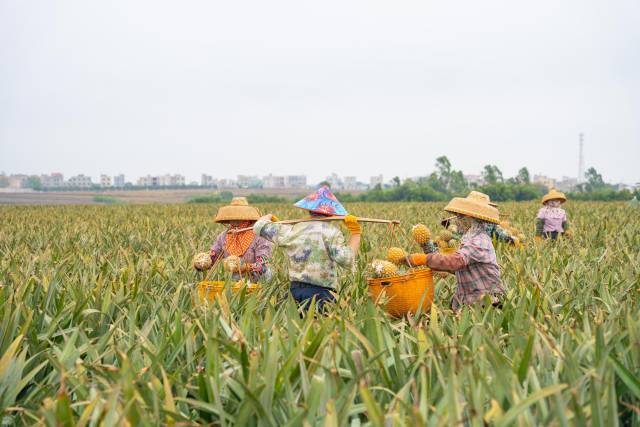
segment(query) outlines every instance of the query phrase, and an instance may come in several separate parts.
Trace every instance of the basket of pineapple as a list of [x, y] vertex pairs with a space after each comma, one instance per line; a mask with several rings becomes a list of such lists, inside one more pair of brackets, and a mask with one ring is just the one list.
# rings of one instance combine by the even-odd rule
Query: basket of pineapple
[[[233, 294], [237, 293], [244, 289], [249, 293], [259, 290], [262, 287], [258, 284], [252, 283], [241, 275], [241, 279], [230, 283], [222, 280], [208, 280], [211, 273], [215, 271], [220, 258], [213, 263], [208, 253], [199, 253], [194, 256], [192, 261], [195, 268], [201, 271], [207, 271], [205, 279], [197, 284], [196, 289], [196, 294], [193, 299], [195, 304], [213, 303], [218, 296], [223, 293], [224, 289], [229, 289]], [[226, 271], [238, 271], [241, 263], [239, 257], [233, 255], [224, 258], [223, 264]]]
[[[368, 272], [370, 277], [368, 281], [369, 295], [375, 303], [384, 303], [385, 311], [390, 315], [398, 318], [403, 316], [427, 311], [430, 307], [434, 298], [434, 288], [432, 271], [427, 267], [420, 267], [412, 266], [406, 251], [399, 247], [390, 247], [387, 252], [387, 260], [375, 259], [370, 263]], [[426, 243], [429, 239], [429, 233], [427, 228], [423, 226], [417, 229], [411, 230], [415, 240], [422, 240]]]

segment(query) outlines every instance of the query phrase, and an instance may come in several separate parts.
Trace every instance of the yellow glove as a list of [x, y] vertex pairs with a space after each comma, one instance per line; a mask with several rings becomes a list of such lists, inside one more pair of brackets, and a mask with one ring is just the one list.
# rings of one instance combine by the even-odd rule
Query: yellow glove
[[534, 239], [536, 243], [541, 243], [542, 241], [542, 237], [540, 236], [535, 236]]
[[271, 215], [271, 220], [272, 222], [276, 222], [280, 221], [278, 217], [274, 214]]
[[361, 234], [362, 230], [357, 220], [357, 217], [353, 215], [346, 215], [343, 220], [345, 224], [345, 225], [351, 234]]
[[573, 237], [573, 233], [572, 229], [569, 229], [564, 232], [564, 236], [570, 239]]

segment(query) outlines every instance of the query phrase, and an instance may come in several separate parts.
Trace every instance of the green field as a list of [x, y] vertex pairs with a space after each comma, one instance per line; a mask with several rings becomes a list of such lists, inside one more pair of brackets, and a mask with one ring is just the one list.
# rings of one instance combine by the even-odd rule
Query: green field
[[[353, 204], [346, 207], [356, 215], [400, 219], [403, 223], [398, 242], [390, 239], [387, 226], [365, 225], [363, 247], [357, 272], [343, 272], [338, 303], [326, 317], [300, 317], [287, 293], [286, 266], [280, 250], [274, 254], [275, 280], [255, 295], [240, 294], [209, 307], [193, 306], [194, 286], [202, 276], [191, 270], [192, 255], [208, 248], [221, 228], [212, 221], [215, 205], [0, 207], [0, 408], [3, 424], [90, 425], [333, 425], [399, 426], [404, 425], [640, 425], [640, 218], [624, 203], [568, 202], [567, 208], [576, 237], [571, 241], [527, 246], [522, 251], [498, 246], [498, 257], [509, 292], [503, 310], [473, 308], [456, 315], [448, 309], [455, 282], [453, 278], [437, 281], [436, 302], [429, 315], [394, 321], [368, 300], [365, 273], [367, 260], [382, 257], [391, 243], [416, 251], [405, 235], [413, 223], [423, 222], [436, 231], [443, 204]], [[537, 203], [506, 204], [499, 207], [532, 239]], [[300, 216], [301, 212], [285, 205], [260, 205], [284, 219]]]

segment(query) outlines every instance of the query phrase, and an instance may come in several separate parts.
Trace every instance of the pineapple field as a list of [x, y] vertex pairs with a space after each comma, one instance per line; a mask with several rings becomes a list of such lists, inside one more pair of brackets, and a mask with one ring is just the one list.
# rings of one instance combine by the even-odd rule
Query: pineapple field
[[[401, 220], [398, 229], [364, 223], [361, 250], [355, 271], [341, 271], [338, 301], [325, 315], [301, 315], [288, 295], [286, 260], [277, 248], [272, 261], [274, 279], [257, 292], [226, 293], [210, 305], [197, 304], [196, 285], [205, 275], [192, 269], [193, 254], [207, 250], [223, 227], [212, 222], [217, 205], [7, 206], [0, 207], [0, 417], [2, 425], [73, 425], [372, 426], [640, 425], [640, 221], [637, 210], [624, 203], [569, 202], [566, 206], [574, 233], [573, 240], [533, 243], [536, 203], [505, 203], [499, 207], [525, 236], [523, 248], [498, 245], [496, 251], [508, 293], [501, 309], [472, 307], [455, 314], [448, 306], [456, 286], [454, 276], [437, 278], [434, 303], [428, 311], [402, 319], [391, 318], [367, 296], [367, 269], [373, 259], [386, 259], [389, 248], [400, 254], [420, 251], [412, 236], [412, 225], [423, 223], [433, 232], [440, 232], [443, 203], [349, 204], [347, 209], [359, 216]], [[262, 213], [272, 212], [280, 218], [300, 218], [304, 213], [286, 204], [260, 205]]]

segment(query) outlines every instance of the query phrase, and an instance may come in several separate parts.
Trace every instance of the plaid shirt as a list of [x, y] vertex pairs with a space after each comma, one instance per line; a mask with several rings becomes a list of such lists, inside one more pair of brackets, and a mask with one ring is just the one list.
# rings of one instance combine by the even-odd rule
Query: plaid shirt
[[472, 305], [485, 295], [494, 297], [499, 294], [503, 294], [505, 290], [500, 278], [500, 272], [491, 238], [487, 229], [477, 228], [468, 232], [463, 236], [460, 247], [454, 255], [439, 254], [435, 252], [435, 247], [423, 247], [427, 254], [423, 260], [415, 259], [419, 264], [423, 263], [435, 270], [455, 273], [458, 285], [451, 304], [453, 309], [457, 311], [463, 305]]
[[452, 301], [452, 308], [457, 311], [462, 304], [471, 305], [486, 295], [504, 294], [505, 290], [500, 278], [500, 272], [491, 238], [487, 232], [481, 230], [477, 230], [466, 234], [463, 238], [457, 253], [461, 255], [464, 261], [465, 267], [455, 272], [458, 285]]

